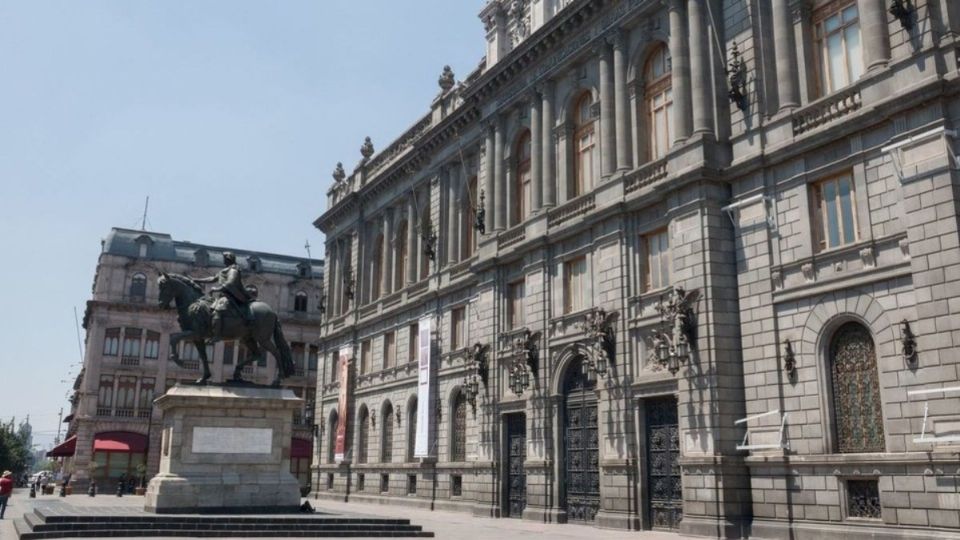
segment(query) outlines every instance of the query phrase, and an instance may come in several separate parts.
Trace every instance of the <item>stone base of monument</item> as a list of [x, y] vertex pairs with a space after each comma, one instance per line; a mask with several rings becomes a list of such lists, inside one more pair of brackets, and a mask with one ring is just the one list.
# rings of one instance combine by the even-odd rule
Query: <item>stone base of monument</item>
[[226, 514], [252, 513], [259, 514], [296, 512], [300, 504], [299, 484], [290, 471], [290, 453], [293, 411], [301, 408], [302, 402], [291, 390], [256, 386], [204, 386], [176, 385], [154, 403], [164, 413], [159, 474], [150, 481], [145, 496], [145, 511], [161, 514]]

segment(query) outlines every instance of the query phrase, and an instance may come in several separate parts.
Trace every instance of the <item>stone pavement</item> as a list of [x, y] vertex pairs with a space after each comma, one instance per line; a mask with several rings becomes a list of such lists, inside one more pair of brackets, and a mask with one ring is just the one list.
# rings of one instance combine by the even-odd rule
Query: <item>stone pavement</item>
[[[552, 539], [585, 539], [589, 538], [647, 540], [683, 540], [687, 538], [672, 533], [615, 531], [574, 524], [556, 525], [509, 519], [479, 518], [457, 512], [435, 511], [384, 505], [309, 500], [318, 510], [340, 514], [360, 515], [389, 518], [397, 517], [411, 520], [413, 524], [422, 526], [424, 530], [434, 532], [436, 538], [446, 540], [472, 539], [513, 540], [542, 539], [545, 535]], [[51, 495], [40, 496], [35, 500], [28, 499], [28, 490], [18, 489], [14, 493], [4, 519], [0, 523], [0, 540], [16, 540], [12, 520], [33, 509], [35, 503], [54, 504], [62, 499]], [[75, 494], [66, 499], [73, 507], [143, 507], [144, 497], [126, 496], [119, 498], [112, 494], [102, 494], [92, 499], [84, 494]]]

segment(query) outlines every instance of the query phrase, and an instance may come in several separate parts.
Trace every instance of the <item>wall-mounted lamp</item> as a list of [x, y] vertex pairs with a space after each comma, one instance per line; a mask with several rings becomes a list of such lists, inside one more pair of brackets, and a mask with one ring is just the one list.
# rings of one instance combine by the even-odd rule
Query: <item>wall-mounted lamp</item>
[[903, 319], [901, 322], [901, 337], [902, 353], [905, 363], [910, 367], [916, 367], [918, 360], [918, 355], [916, 345], [916, 340], [909, 323], [908, 319]]
[[746, 110], [748, 102], [747, 100], [746, 79], [746, 68], [745, 63], [740, 58], [740, 54], [736, 42], [732, 42], [731, 57], [728, 67], [728, 79], [729, 85], [728, 96], [732, 102], [736, 104], [741, 111]]
[[660, 315], [660, 326], [653, 332], [653, 352], [655, 360], [662, 366], [668, 368], [671, 373], [675, 375], [679, 370], [681, 364], [685, 364], [689, 358], [692, 345], [695, 341], [695, 329], [694, 314], [692, 306], [700, 296], [699, 290], [694, 290], [687, 294], [682, 287], [674, 287], [667, 301], [660, 300], [655, 306]]
[[485, 207], [484, 203], [485, 199], [485, 194], [483, 189], [481, 189], [479, 195], [478, 202], [474, 212], [475, 216], [474, 225], [475, 229], [482, 235], [485, 234]]
[[394, 410], [395, 421], [397, 426], [401, 425], [402, 418], [401, 407], [398, 405]]
[[783, 368], [788, 378], [793, 378], [796, 374], [796, 363], [795, 354], [793, 350], [791, 342], [788, 338], [783, 341], [784, 349], [784, 361]]
[[376, 427], [376, 412], [371, 410], [369, 416], [371, 427]]
[[355, 281], [353, 275], [353, 271], [351, 267], [347, 266], [344, 270], [343, 280], [344, 290], [345, 294], [348, 299], [353, 300], [355, 296]]
[[433, 230], [432, 226], [428, 225], [421, 235], [423, 242], [423, 253], [432, 261], [436, 261], [436, 246], [438, 238], [436, 234]]
[[538, 368], [538, 354], [537, 345], [541, 332], [531, 333], [529, 329], [524, 329], [522, 333], [515, 337], [510, 351], [507, 356], [511, 361], [508, 378], [509, 385], [514, 394], [521, 395], [524, 390], [530, 387], [531, 381], [531, 373], [535, 375]]
[[615, 312], [608, 314], [603, 308], [596, 308], [587, 314], [583, 322], [579, 323], [580, 328], [586, 335], [590, 353], [586, 359], [584, 367], [589, 379], [594, 380], [598, 376], [605, 378], [608, 372], [608, 366], [615, 365], [614, 347], [615, 341], [613, 323], [619, 315]]
[[479, 386], [481, 381], [486, 389], [487, 384], [488, 368], [487, 354], [490, 347], [479, 343], [475, 343], [467, 362], [467, 374], [463, 383], [463, 390], [468, 403], [471, 405], [474, 415], [476, 414], [476, 400], [479, 393]]
[[891, 0], [889, 9], [889, 13], [898, 19], [904, 29], [910, 30], [913, 25], [913, 16], [914, 8], [909, 0]]

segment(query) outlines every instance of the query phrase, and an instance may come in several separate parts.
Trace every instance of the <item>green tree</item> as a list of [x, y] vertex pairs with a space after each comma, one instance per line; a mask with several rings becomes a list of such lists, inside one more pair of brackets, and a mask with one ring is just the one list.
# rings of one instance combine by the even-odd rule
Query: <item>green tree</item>
[[31, 438], [31, 431], [29, 425], [22, 423], [19, 429], [14, 429], [13, 420], [5, 425], [0, 425], [0, 470], [11, 470], [17, 478], [29, 471], [31, 457], [29, 445]]

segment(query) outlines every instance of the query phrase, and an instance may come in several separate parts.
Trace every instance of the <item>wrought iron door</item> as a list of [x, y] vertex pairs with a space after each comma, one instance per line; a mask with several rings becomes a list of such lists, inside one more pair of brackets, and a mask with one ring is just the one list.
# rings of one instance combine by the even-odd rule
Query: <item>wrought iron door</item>
[[830, 350], [833, 399], [836, 419], [837, 449], [842, 453], [885, 452], [884, 431], [875, 348], [869, 332], [863, 325], [850, 322], [840, 327], [832, 339]]
[[680, 456], [677, 400], [672, 397], [646, 401], [646, 429], [648, 500], [650, 520], [653, 528], [672, 529], [678, 528], [683, 512], [682, 481], [678, 460]]
[[507, 416], [507, 517], [520, 518], [526, 505], [526, 478], [524, 464], [526, 457], [526, 439], [525, 418], [524, 414], [512, 414]]
[[582, 521], [593, 521], [600, 506], [598, 413], [594, 381], [589, 380], [580, 361], [575, 361], [568, 369], [565, 379], [566, 406], [564, 413], [564, 447], [565, 497], [567, 516], [569, 520]]

